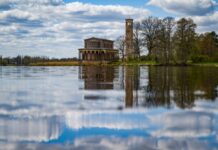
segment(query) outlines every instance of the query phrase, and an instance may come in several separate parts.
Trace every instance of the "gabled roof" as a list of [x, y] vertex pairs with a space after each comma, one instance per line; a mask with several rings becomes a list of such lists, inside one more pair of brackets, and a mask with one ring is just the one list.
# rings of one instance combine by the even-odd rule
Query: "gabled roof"
[[93, 37], [85, 39], [85, 41], [90, 40], [100, 40], [107, 41], [114, 42], [114, 41], [106, 39], [100, 38]]

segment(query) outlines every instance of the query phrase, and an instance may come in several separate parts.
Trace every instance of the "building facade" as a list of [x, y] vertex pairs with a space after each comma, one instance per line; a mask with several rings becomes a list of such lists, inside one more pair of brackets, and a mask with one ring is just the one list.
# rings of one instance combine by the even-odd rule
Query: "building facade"
[[110, 40], [97, 38], [93, 37], [92, 38], [86, 39], [84, 41], [84, 48], [80, 49], [79, 50], [79, 59], [83, 61], [113, 61], [118, 59], [118, 50], [114, 49], [114, 42]]

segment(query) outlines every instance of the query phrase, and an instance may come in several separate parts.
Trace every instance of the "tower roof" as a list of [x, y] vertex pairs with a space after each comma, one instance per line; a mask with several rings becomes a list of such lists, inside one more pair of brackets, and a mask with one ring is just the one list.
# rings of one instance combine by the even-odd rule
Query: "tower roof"
[[133, 21], [133, 19], [129, 18], [124, 19], [127, 21]]

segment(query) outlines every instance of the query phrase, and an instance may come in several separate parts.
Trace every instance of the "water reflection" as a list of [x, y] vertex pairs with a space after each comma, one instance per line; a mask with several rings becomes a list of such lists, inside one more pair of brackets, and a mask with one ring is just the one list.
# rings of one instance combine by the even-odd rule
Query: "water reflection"
[[8, 116], [0, 116], [0, 139], [1, 141], [20, 142], [25, 142], [23, 141], [30, 142], [47, 142], [51, 140], [58, 139], [58, 138], [61, 133], [61, 125], [56, 117], [38, 118], [31, 118], [33, 119], [27, 118], [12, 118]]
[[139, 79], [140, 72], [140, 68], [138, 67], [133, 67], [129, 66], [131, 67], [126, 67], [125, 70], [125, 80], [124, 78], [125, 82], [125, 105], [126, 107], [130, 107], [137, 106], [138, 104], [138, 94], [140, 78]]
[[153, 149], [217, 149], [218, 145], [218, 100], [217, 96], [218, 74], [218, 69], [211, 67], [112, 67], [98, 67], [94, 66], [90, 67], [85, 66], [81, 67], [4, 67], [0, 68], [0, 144], [0, 149], [42, 149]]
[[84, 67], [80, 67], [80, 74], [79, 78], [84, 80], [84, 88], [88, 90], [97, 90], [101, 89], [104, 90], [109, 89], [113, 89], [114, 72], [115, 72], [114, 68], [112, 67], [107, 67], [99, 66], [101, 67], [95, 66], [82, 66]]
[[[114, 78], [118, 78], [118, 84], [121, 84], [119, 85], [117, 91], [118, 89], [123, 90], [124, 88], [125, 94], [125, 107], [132, 107], [138, 105], [138, 96], [139, 80], [140, 80], [139, 76], [140, 72], [140, 68], [138, 67], [129, 67], [123, 68], [125, 67], [119, 68], [109, 67], [103, 66], [99, 67], [95, 66], [84, 66], [79, 68], [79, 78], [84, 80], [84, 89], [87, 90], [111, 90], [118, 86], [116, 86], [114, 80], [117, 80]], [[106, 99], [108, 98], [101, 95], [95, 95], [91, 94], [93, 95], [85, 95], [85, 99], [88, 100], [99, 100]]]
[[[125, 94], [124, 96], [125, 104], [125, 108], [132, 107], [158, 107], [160, 106], [168, 108], [174, 107], [174, 105], [181, 108], [190, 108], [194, 107], [195, 100], [205, 100], [214, 101], [216, 98], [218, 93], [216, 88], [218, 84], [218, 69], [211, 67], [134, 67], [130, 66], [117, 68], [104, 66], [100, 67], [95, 66], [91, 67], [84, 66], [80, 68], [79, 77], [84, 80], [84, 90], [96, 90], [94, 91], [102, 90], [124, 90]], [[100, 100], [108, 98], [103, 95], [94, 96], [92, 95], [86, 95], [84, 99]], [[114, 81], [118, 80], [118, 82]]]
[[194, 105], [196, 100], [202, 99], [207, 100], [211, 100], [211, 101], [215, 100], [217, 96], [217, 92], [216, 88], [218, 84], [218, 69], [211, 67], [178, 67], [150, 67], [148, 73], [149, 73], [148, 78], [149, 81], [147, 86], [145, 86], [145, 98], [147, 106], [165, 106], [169, 108], [175, 103], [177, 107], [184, 108], [192, 108]]

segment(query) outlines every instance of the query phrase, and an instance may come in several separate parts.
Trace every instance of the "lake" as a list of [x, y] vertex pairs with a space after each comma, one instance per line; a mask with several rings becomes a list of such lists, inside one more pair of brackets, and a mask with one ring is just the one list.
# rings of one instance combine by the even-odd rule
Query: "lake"
[[52, 150], [57, 149], [80, 149], [101, 150], [114, 149], [123, 150], [158, 149], [187, 150], [191, 149], [206, 150], [214, 150], [218, 149], [218, 68], [212, 67], [149, 67], [145, 66], [139, 67], [106, 67], [84, 66], [82, 67], [0, 67], [0, 149], [21, 150], [27, 149], [34, 150], [48, 149]]

